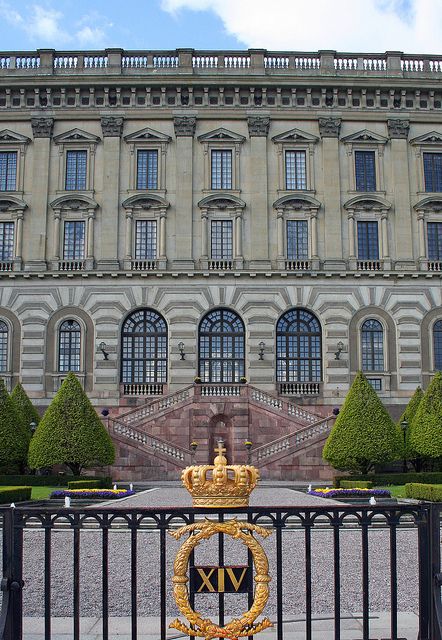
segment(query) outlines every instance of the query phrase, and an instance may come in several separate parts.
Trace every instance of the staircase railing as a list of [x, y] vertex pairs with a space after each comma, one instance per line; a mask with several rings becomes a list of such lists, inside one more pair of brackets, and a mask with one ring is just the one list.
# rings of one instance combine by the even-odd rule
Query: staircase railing
[[131, 425], [139, 422], [143, 419], [161, 411], [169, 408], [180, 402], [194, 396], [194, 383], [179, 390], [158, 398], [149, 401], [140, 407], [130, 410], [112, 419], [113, 420], [127, 425]]
[[251, 450], [250, 455], [251, 463], [260, 463], [269, 461], [274, 456], [285, 452], [289, 453], [292, 448], [303, 448], [313, 439], [329, 432], [334, 415], [328, 417], [308, 426], [283, 436], [257, 448]]
[[189, 450], [158, 437], [137, 429], [135, 427], [124, 424], [115, 420], [109, 420], [109, 433], [117, 437], [122, 437], [132, 441], [138, 448], [143, 446], [149, 450], [149, 453], [156, 455], [161, 458], [172, 462], [176, 465], [184, 468], [192, 463], [192, 459], [193, 453]]
[[267, 392], [261, 390], [248, 384], [249, 398], [252, 400], [270, 409], [272, 409], [290, 417], [298, 420], [307, 424], [313, 424], [318, 422], [322, 418], [318, 415], [314, 414], [291, 402], [283, 398], [275, 396]]

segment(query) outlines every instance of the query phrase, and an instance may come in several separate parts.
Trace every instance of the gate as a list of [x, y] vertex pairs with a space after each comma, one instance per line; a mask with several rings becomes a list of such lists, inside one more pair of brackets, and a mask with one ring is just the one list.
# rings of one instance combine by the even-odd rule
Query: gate
[[[2, 606], [0, 620], [0, 640], [23, 640], [23, 616], [38, 615], [44, 617], [44, 639], [51, 640], [54, 617], [61, 611], [72, 619], [71, 638], [80, 640], [80, 617], [93, 614], [101, 618], [103, 640], [108, 640], [112, 634], [110, 623], [114, 614], [130, 616], [130, 638], [136, 640], [143, 632], [138, 617], [144, 615], [159, 617], [157, 636], [165, 640], [168, 628], [168, 616], [177, 616], [171, 591], [172, 561], [179, 545], [167, 532], [206, 518], [219, 522], [235, 518], [273, 530], [263, 544], [270, 561], [271, 595], [265, 613], [274, 623], [272, 638], [283, 640], [288, 620], [299, 612], [303, 619], [297, 628], [309, 640], [314, 636], [315, 614], [320, 608], [329, 610], [335, 640], [340, 640], [346, 615], [351, 605], [360, 613], [363, 640], [381, 637], [372, 628], [371, 610], [378, 610], [379, 597], [390, 616], [390, 639], [398, 640], [398, 612], [414, 608], [419, 618], [419, 640], [442, 640], [441, 621], [440, 506], [420, 503], [415, 505], [380, 506], [290, 507], [227, 509], [167, 508], [80, 508], [67, 509], [28, 507], [2, 508], [3, 553]], [[253, 581], [247, 578], [245, 587], [232, 594], [214, 586], [210, 595], [203, 594], [200, 587], [190, 592], [190, 603], [205, 614], [207, 609], [220, 625], [253, 602]], [[252, 558], [250, 550], [236, 548], [235, 541], [222, 534], [216, 534], [211, 548], [197, 547], [191, 554], [189, 564], [191, 568], [209, 564], [224, 569], [230, 562], [241, 560], [250, 573]], [[245, 573], [227, 570], [236, 585]], [[52, 597], [56, 589], [58, 602]]]

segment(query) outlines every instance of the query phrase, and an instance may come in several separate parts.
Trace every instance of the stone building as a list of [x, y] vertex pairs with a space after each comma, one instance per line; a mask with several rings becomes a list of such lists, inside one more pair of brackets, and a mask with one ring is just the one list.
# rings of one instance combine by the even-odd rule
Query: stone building
[[[395, 417], [419, 384], [426, 385], [433, 372], [442, 368], [442, 57], [399, 54], [275, 53], [255, 49], [241, 52], [201, 52], [185, 49], [169, 52], [108, 50], [101, 52], [0, 53], [0, 373], [10, 388], [20, 379], [37, 405], [46, 406], [69, 370], [75, 371], [98, 410], [110, 409], [109, 428], [119, 448], [117, 472], [142, 477], [173, 473], [193, 457], [203, 461], [217, 436], [224, 436], [234, 457], [257, 461], [266, 475], [296, 477], [328, 474], [319, 457], [332, 408], [341, 403], [356, 371], [362, 369]], [[253, 441], [247, 454], [244, 441]]]

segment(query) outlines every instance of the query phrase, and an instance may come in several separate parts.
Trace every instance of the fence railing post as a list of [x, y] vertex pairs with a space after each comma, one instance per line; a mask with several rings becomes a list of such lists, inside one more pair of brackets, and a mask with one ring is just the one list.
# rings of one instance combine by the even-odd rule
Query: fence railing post
[[23, 612], [23, 599], [22, 594], [23, 582], [22, 577], [23, 555], [23, 532], [22, 528], [15, 527], [16, 521], [16, 511], [14, 507], [3, 512], [3, 575], [1, 583], [1, 587], [3, 600], [0, 618], [0, 640], [22, 640]]
[[442, 640], [442, 613], [441, 590], [442, 581], [441, 566], [441, 552], [440, 547], [441, 543], [440, 522], [440, 516], [441, 510], [439, 504], [432, 504], [429, 509], [429, 537], [430, 543], [429, 556], [431, 588], [430, 599], [430, 630], [429, 637], [433, 640]]

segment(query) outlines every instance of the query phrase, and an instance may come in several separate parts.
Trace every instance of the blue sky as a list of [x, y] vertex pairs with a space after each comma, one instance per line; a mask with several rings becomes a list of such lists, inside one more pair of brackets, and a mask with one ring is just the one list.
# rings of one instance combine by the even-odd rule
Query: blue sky
[[324, 0], [201, 0], [66, 0], [0, 0], [0, 50], [31, 50], [48, 47], [60, 50], [97, 49], [115, 46], [127, 49], [167, 49], [188, 46], [198, 49], [245, 49], [249, 47], [266, 48], [272, 50], [316, 51], [320, 49], [335, 49], [346, 52], [358, 51], [372, 52], [390, 50], [400, 50], [415, 53], [440, 53], [442, 38], [442, 0]]

